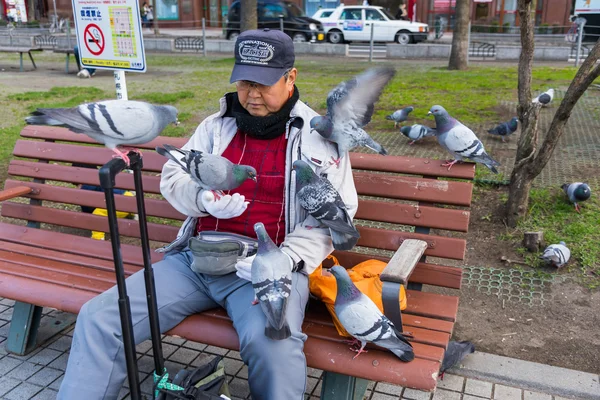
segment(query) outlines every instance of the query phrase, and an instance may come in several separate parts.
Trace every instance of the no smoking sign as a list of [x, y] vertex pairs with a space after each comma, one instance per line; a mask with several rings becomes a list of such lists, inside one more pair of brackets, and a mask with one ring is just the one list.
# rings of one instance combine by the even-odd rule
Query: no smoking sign
[[87, 49], [90, 53], [96, 56], [100, 55], [103, 51], [105, 47], [105, 39], [103, 34], [100, 28], [95, 24], [90, 24], [85, 27], [84, 34], [84, 42]]

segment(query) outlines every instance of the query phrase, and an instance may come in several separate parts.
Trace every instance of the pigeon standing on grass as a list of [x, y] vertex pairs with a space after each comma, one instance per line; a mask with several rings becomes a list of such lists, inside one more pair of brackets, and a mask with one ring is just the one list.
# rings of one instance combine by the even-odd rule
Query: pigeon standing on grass
[[274, 340], [282, 340], [291, 336], [290, 328], [286, 320], [287, 303], [291, 293], [292, 283], [292, 275], [289, 256], [277, 247], [268, 235], [262, 223], [256, 223], [254, 227], [258, 241], [258, 251], [252, 263], [251, 270], [251, 279], [256, 297], [267, 319], [265, 330], [265, 335]]
[[411, 126], [405, 126], [401, 127], [400, 132], [405, 136], [412, 140], [408, 145], [411, 145], [425, 137], [435, 136], [436, 130], [423, 125], [415, 124]]
[[293, 163], [293, 170], [295, 170], [296, 176], [297, 197], [300, 204], [308, 213], [321, 223], [329, 228], [332, 239], [333, 245], [336, 250], [349, 250], [353, 248], [357, 242], [360, 235], [354, 226], [344, 203], [339, 194], [327, 179], [317, 176], [306, 162], [298, 160]]
[[554, 89], [550, 89], [542, 93], [535, 98], [534, 98], [532, 102], [538, 104], [538, 103], [542, 105], [543, 106], [547, 106], [553, 100], [554, 94]]
[[221, 196], [216, 192], [236, 189], [238, 187], [248, 179], [257, 181], [257, 172], [252, 166], [234, 164], [224, 157], [203, 152], [196, 150], [186, 150], [180, 149], [171, 145], [166, 144], [161, 147], [156, 147], [157, 153], [168, 158], [176, 163], [197, 182], [202, 189], [212, 191], [217, 199]]
[[574, 205], [577, 212], [580, 212], [580, 207], [578, 203], [588, 200], [591, 196], [591, 190], [588, 184], [580, 182], [577, 182], [569, 184], [564, 184], [561, 186], [563, 190], [568, 197], [569, 201]]
[[39, 108], [25, 119], [27, 124], [40, 125], [63, 126], [76, 133], [82, 133], [111, 149], [129, 165], [129, 158], [120, 150], [118, 146], [129, 146], [147, 143], [157, 137], [170, 123], [178, 124], [177, 117], [178, 112], [175, 107], [167, 105], [155, 105], [145, 102], [121, 100], [109, 100], [93, 103], [87, 103], [71, 108]]
[[350, 80], [341, 83], [327, 95], [327, 115], [313, 117], [310, 122], [311, 129], [316, 131], [328, 141], [336, 143], [338, 147], [338, 158], [332, 161], [338, 165], [341, 158], [349, 151], [358, 146], [365, 146], [383, 155], [387, 154], [386, 150], [378, 143], [372, 139], [362, 128], [370, 122], [374, 111], [374, 104], [379, 98], [384, 88], [394, 75], [396, 71], [390, 66], [370, 69]]
[[393, 120], [394, 122], [394, 127], [397, 127], [399, 123], [406, 121], [408, 119], [408, 115], [414, 110], [414, 107], [410, 106], [396, 111], [390, 115], [386, 116], [386, 120]]
[[362, 353], [367, 343], [371, 342], [379, 346], [390, 350], [402, 361], [408, 362], [414, 360], [414, 354], [412, 346], [396, 328], [393, 324], [379, 309], [371, 299], [360, 291], [353, 283], [344, 267], [340, 266], [334, 266], [329, 270], [336, 279], [337, 287], [337, 293], [334, 308], [340, 322], [349, 334], [354, 337], [361, 347], [352, 351], [357, 351], [355, 358]]
[[468, 341], [464, 341], [458, 342], [454, 341], [450, 341], [446, 350], [444, 356], [440, 370], [440, 377], [443, 381], [445, 371], [459, 364], [467, 355], [475, 352], [475, 348], [474, 344]]
[[428, 114], [433, 114], [436, 122], [436, 136], [440, 145], [453, 155], [454, 159], [442, 164], [442, 166], [447, 166], [449, 171], [454, 164], [467, 158], [484, 165], [494, 173], [499, 173], [495, 167], [501, 165], [489, 156], [484, 149], [483, 144], [477, 137], [472, 130], [450, 116], [442, 106], [434, 105], [430, 110]]
[[546, 262], [558, 268], [563, 267], [569, 261], [570, 257], [570, 251], [563, 240], [558, 244], [553, 244], [547, 247], [544, 251], [540, 258]]
[[510, 121], [502, 123], [498, 125], [492, 129], [488, 130], [488, 133], [494, 135], [499, 135], [504, 143], [505, 141], [505, 137], [507, 137], [516, 131], [518, 127], [518, 117], [513, 117]]

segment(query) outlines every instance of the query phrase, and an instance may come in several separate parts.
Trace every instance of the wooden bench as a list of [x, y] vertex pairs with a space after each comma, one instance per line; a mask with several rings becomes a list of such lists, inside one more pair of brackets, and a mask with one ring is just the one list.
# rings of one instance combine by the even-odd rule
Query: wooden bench
[[20, 72], [24, 72], [23, 63], [23, 54], [26, 53], [28, 54], [34, 68], [34, 69], [38, 69], [32, 56], [32, 52], [38, 51], [42, 51], [43, 49], [37, 47], [5, 46], [0, 47], [0, 52], [13, 53], [19, 53], [20, 57]]
[[[465, 255], [466, 243], [464, 239], [441, 235], [442, 231], [467, 232], [472, 192], [471, 180], [474, 176], [473, 164], [456, 165], [449, 172], [438, 160], [351, 153], [356, 186], [361, 198], [356, 219], [361, 235], [359, 247], [378, 253], [373, 255], [355, 252], [335, 252], [343, 266], [351, 266], [370, 258], [385, 260], [407, 239], [420, 239], [427, 243], [425, 254], [417, 264], [408, 284], [408, 307], [402, 314], [404, 330], [412, 333], [416, 359], [405, 364], [386, 350], [374, 347], [356, 359], [336, 331], [324, 305], [311, 299], [303, 328], [308, 337], [305, 348], [308, 366], [325, 370], [322, 393], [323, 398], [352, 399], [355, 393], [364, 392], [369, 379], [430, 391], [435, 389], [441, 360], [452, 333], [458, 310], [458, 297], [420, 291], [423, 284], [460, 289], [462, 269], [444, 265], [444, 259], [461, 260]], [[99, 184], [98, 171], [71, 165], [79, 163], [100, 166], [112, 157], [112, 152], [101, 146], [93, 146], [88, 136], [75, 134], [61, 128], [26, 126], [16, 144], [8, 170], [10, 176], [0, 197], [2, 204], [1, 215], [13, 219], [0, 224], [0, 296], [17, 300], [7, 342], [8, 351], [23, 353], [33, 348], [42, 307], [49, 307], [75, 314], [85, 302], [114, 285], [115, 280], [110, 241], [97, 241], [76, 234], [73, 229], [109, 232], [106, 218], [80, 212], [80, 206], [105, 208], [104, 193], [77, 189], [78, 184]], [[146, 213], [153, 218], [148, 224], [150, 241], [155, 245], [170, 242], [175, 236], [184, 217], [159, 196], [160, 172], [165, 159], [152, 151], [144, 151], [144, 187], [147, 194]], [[215, 309], [191, 316], [168, 333], [206, 344], [234, 350], [238, 350], [238, 337], [225, 310]], [[131, 274], [142, 268], [143, 262], [139, 246], [124, 243], [122, 250], [126, 274]], [[119, 218], [120, 236], [139, 237], [138, 222]], [[135, 198], [116, 195], [118, 210], [136, 213]], [[149, 149], [167, 143], [180, 147], [187, 139], [160, 137], [143, 147]], [[133, 190], [133, 177], [128, 174], [120, 174], [116, 180], [116, 187]], [[162, 254], [152, 252], [153, 262], [160, 261]], [[436, 263], [428, 262], [428, 257], [436, 257]]]
[[[56, 53], [61, 54], [65, 54], [66, 62], [66, 68], [65, 68], [67, 75], [69, 72], [70, 55], [74, 55], [74, 47], [60, 48], [58, 46], [58, 40], [56, 36], [48, 34], [42, 34], [34, 37], [34, 44], [44, 50], [50, 50]], [[79, 65], [77, 65], [77, 66], [79, 70]], [[69, 40], [66, 41], [69, 42]]]

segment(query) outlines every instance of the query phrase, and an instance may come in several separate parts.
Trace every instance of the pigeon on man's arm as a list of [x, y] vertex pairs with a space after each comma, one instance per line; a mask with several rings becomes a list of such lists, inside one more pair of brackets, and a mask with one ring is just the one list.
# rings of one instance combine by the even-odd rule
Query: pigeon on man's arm
[[475, 348], [474, 344], [468, 341], [464, 341], [458, 342], [454, 341], [450, 341], [445, 352], [440, 369], [440, 377], [443, 381], [445, 371], [459, 364], [467, 355], [475, 352]]
[[386, 120], [393, 120], [394, 122], [394, 127], [397, 127], [398, 124], [407, 120], [409, 115], [414, 109], [414, 107], [410, 106], [396, 111], [390, 115], [386, 116]]
[[513, 117], [510, 121], [501, 123], [492, 129], [486, 131], [490, 134], [495, 135], [499, 135], [504, 143], [505, 141], [505, 137], [507, 137], [516, 131], [518, 127], [518, 117]]
[[580, 212], [580, 207], [578, 203], [588, 200], [591, 196], [591, 190], [588, 184], [580, 182], [577, 182], [569, 184], [563, 184], [561, 187], [565, 193], [568, 197], [569, 201], [574, 205], [577, 212]]

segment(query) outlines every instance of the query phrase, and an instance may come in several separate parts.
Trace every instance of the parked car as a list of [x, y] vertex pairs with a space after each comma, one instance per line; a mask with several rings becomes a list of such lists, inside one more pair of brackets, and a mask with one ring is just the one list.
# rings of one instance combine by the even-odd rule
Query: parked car
[[318, 10], [312, 15], [313, 20], [314, 19], [326, 18], [328, 17], [336, 10], [332, 8], [323, 8]]
[[[258, 28], [280, 29], [280, 16], [283, 16], [283, 24], [284, 32], [288, 34], [294, 42], [321, 42], [325, 40], [325, 36], [323, 26], [320, 21], [308, 17], [304, 13], [296, 4], [289, 1], [280, 1], [258, 0], [257, 5]], [[230, 40], [235, 40], [240, 32], [240, 0], [233, 3], [230, 7], [226, 22], [226, 37]]]
[[378, 6], [349, 6], [339, 5], [330, 16], [319, 18], [323, 25], [328, 41], [332, 43], [342, 43], [346, 41], [370, 41], [371, 25], [374, 24], [373, 41], [384, 42], [394, 41], [400, 44], [418, 43], [427, 39], [428, 29], [428, 24], [401, 20], [397, 20], [383, 8]]

